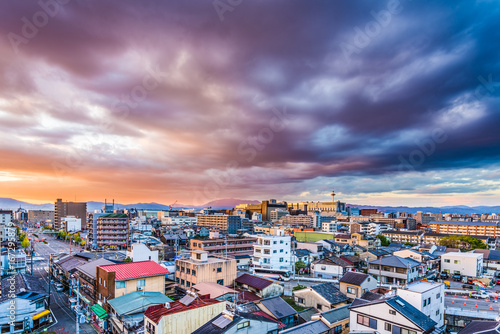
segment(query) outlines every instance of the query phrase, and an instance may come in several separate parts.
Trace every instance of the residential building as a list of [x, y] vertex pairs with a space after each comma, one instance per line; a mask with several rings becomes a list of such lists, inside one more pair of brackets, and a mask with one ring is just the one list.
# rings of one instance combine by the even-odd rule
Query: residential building
[[326, 311], [335, 308], [345, 305], [349, 302], [349, 298], [345, 295], [332, 283], [321, 283], [323, 284], [314, 285], [310, 287], [294, 291], [293, 292], [294, 299], [297, 305], [304, 307], [314, 307], [320, 312]]
[[433, 221], [429, 223], [429, 225], [433, 232], [437, 233], [479, 236], [500, 237], [500, 223], [496, 222], [477, 222], [455, 221]]
[[131, 245], [131, 252], [127, 251], [127, 257], [131, 259], [134, 262], [149, 261], [153, 261], [157, 263], [159, 262], [159, 251], [157, 250], [151, 250], [149, 247], [142, 243], [135, 243]]
[[350, 308], [350, 332], [390, 334], [396, 333], [405, 334], [423, 334], [432, 333], [436, 328], [437, 323], [399, 296], [396, 296], [388, 298], [378, 299], [372, 301], [356, 298]]
[[351, 299], [360, 298], [364, 293], [372, 290], [377, 288], [378, 283], [376, 279], [370, 275], [358, 272], [346, 272], [339, 281], [339, 288], [340, 292], [346, 296]]
[[144, 333], [144, 313], [150, 306], [171, 304], [172, 300], [164, 294], [160, 292], [139, 291], [135, 291], [107, 301], [110, 305], [109, 320], [111, 324], [113, 333], [126, 333], [130, 334], [135, 333]]
[[321, 222], [322, 232], [333, 233], [337, 232], [337, 223], [336, 219], [328, 222]]
[[191, 258], [186, 258], [176, 259], [176, 266], [175, 279], [177, 284], [184, 289], [188, 289], [197, 284], [205, 282], [211, 282], [227, 286], [233, 284], [236, 277], [237, 267], [236, 260], [232, 259], [226, 259], [213, 257], [209, 257], [207, 251], [191, 251]]
[[209, 296], [200, 296], [188, 294], [180, 300], [169, 303], [168, 306], [164, 305], [158, 305], [149, 307], [144, 314], [145, 334], [190, 334], [226, 310], [226, 302], [209, 298]]
[[236, 277], [235, 284], [236, 288], [243, 290], [249, 291], [253, 293], [257, 296], [261, 298], [266, 298], [271, 297], [278, 296], [282, 295], [284, 290], [283, 286], [274, 280], [262, 278], [245, 273], [237, 278]]
[[122, 213], [110, 213], [97, 217], [97, 222], [96, 245], [99, 247], [105, 248], [126, 249], [128, 245], [129, 233], [129, 219], [127, 215]]
[[300, 215], [286, 215], [282, 217], [281, 216], [280, 222], [285, 225], [296, 226], [311, 227], [315, 227], [313, 221], [313, 217], [308, 215], [304, 215], [302, 214]]
[[12, 211], [8, 210], [0, 210], [0, 242], [2, 242], [8, 239], [8, 230], [12, 223]]
[[183, 216], [162, 216], [161, 221], [162, 225], [188, 225], [186, 226], [196, 225], [197, 221], [197, 217]]
[[457, 333], [460, 334], [475, 334], [479, 333], [486, 334], [500, 334], [500, 321], [482, 320], [473, 320], [466, 326]]
[[394, 255], [404, 258], [411, 258], [421, 263], [421, 272], [423, 273], [429, 270], [439, 270], [439, 257], [431, 254], [427, 252], [420, 252], [416, 250], [412, 249], [403, 249], [398, 251], [393, 252], [393, 256]]
[[289, 215], [289, 210], [277, 209], [270, 212], [270, 220], [273, 221], [277, 221], [281, 220], [282, 217]]
[[82, 229], [82, 220], [81, 218], [77, 218], [73, 216], [68, 216], [66, 217], [62, 217], [61, 220], [61, 229], [62, 229], [67, 232], [74, 232], [81, 231]]
[[81, 297], [84, 303], [90, 306], [97, 303], [97, 291], [96, 276], [97, 266], [114, 264], [114, 263], [104, 258], [100, 258], [95, 260], [76, 267], [75, 277], [79, 280]]
[[397, 295], [399, 296], [414, 307], [436, 322], [438, 327], [444, 326], [444, 311], [445, 313], [444, 300], [445, 292], [443, 283], [417, 281], [410, 284], [405, 289], [399, 288], [397, 290]]
[[322, 334], [326, 334], [330, 332], [329, 328], [325, 323], [320, 320], [316, 320], [314, 321], [310, 321], [302, 324], [283, 331], [279, 333], [288, 334], [298, 334], [307, 333]]
[[19, 274], [17, 273], [26, 274], [26, 268], [27, 264], [26, 260], [27, 256], [23, 249], [12, 249], [2, 248], [0, 257], [1, 261], [0, 268], [0, 276], [2, 277], [10, 275]]
[[468, 276], [477, 277], [482, 275], [483, 271], [483, 254], [481, 253], [450, 252], [442, 255], [441, 258], [441, 271], [447, 272], [451, 274], [458, 274]]
[[276, 296], [277, 297], [273, 297], [262, 299], [256, 304], [260, 309], [262, 311], [276, 320], [286, 325], [285, 329], [286, 328], [290, 328], [296, 326], [298, 322], [298, 316], [296, 311], [286, 302], [280, 297]]
[[54, 219], [55, 229], [58, 230], [62, 228], [62, 220], [64, 217], [73, 216], [81, 219], [81, 225], [79, 230], [83, 230], [86, 228], [87, 208], [87, 202], [63, 202], [62, 199], [57, 199], [54, 205]]
[[318, 259], [323, 258], [324, 254], [324, 250], [323, 243], [317, 242], [297, 242], [296, 244], [296, 248], [299, 249], [305, 249], [309, 251], [311, 256], [315, 259]]
[[40, 279], [30, 275], [21, 274], [17, 274], [1, 280], [0, 309], [0, 321], [1, 333], [25, 333], [39, 330], [50, 323], [53, 319], [46, 302], [47, 295]]
[[344, 305], [312, 316], [311, 321], [320, 320], [330, 329], [329, 334], [345, 334], [349, 333], [349, 325], [350, 317], [349, 305]]
[[311, 263], [311, 270], [314, 277], [319, 278], [326, 278], [337, 279], [341, 277], [348, 271], [354, 270], [354, 265], [338, 257], [332, 256], [334, 257], [330, 257], [316, 260]]
[[211, 215], [200, 215], [196, 216], [197, 220], [197, 226], [203, 226], [209, 228], [215, 229], [223, 233], [232, 234], [236, 234], [238, 230], [242, 229], [242, 218], [237, 215], [209, 214]]
[[291, 240], [291, 236], [261, 236], [263, 235], [257, 237], [257, 241], [254, 245], [253, 262], [254, 268], [259, 268], [276, 269], [292, 271], [292, 267]]
[[402, 243], [419, 244], [423, 243], [423, 239], [424, 231], [402, 231], [388, 230], [381, 233], [384, 236], [390, 239], [392, 241], [390, 242], [398, 243]]
[[299, 261], [303, 262], [304, 264], [309, 265], [313, 260], [313, 256], [312, 256], [310, 251], [306, 249], [295, 249], [293, 252], [292, 263], [294, 264]]
[[386, 231], [390, 229], [389, 225], [384, 223], [381, 223], [372, 222], [368, 223], [368, 228], [367, 233], [370, 235], [375, 236], [381, 234]]
[[250, 333], [273, 334], [278, 334], [279, 327], [279, 323], [270, 319], [263, 315], [247, 313], [239, 313], [235, 314], [230, 312], [224, 311], [219, 315], [212, 319], [192, 333], [195, 334], [204, 334], [208, 333], [215, 334], [233, 334]]
[[384, 284], [390, 284], [403, 285], [413, 281], [420, 276], [419, 270], [420, 262], [414, 260], [410, 258], [403, 258], [391, 255], [369, 262], [369, 269], [368, 273], [376, 278]]
[[49, 210], [28, 210], [28, 223], [38, 223], [42, 222], [43, 223], [54, 223], [55, 215], [55, 211]]
[[224, 254], [224, 255], [231, 254], [237, 255], [244, 254], [253, 254], [253, 245], [257, 242], [257, 238], [253, 237], [242, 237], [238, 238], [212, 239], [190, 239], [190, 250], [200, 250], [207, 251], [209, 255]]
[[119, 297], [134, 291], [165, 292], [165, 275], [169, 273], [164, 267], [153, 261], [137, 262], [123, 263], [108, 265], [96, 266], [97, 294], [97, 299], [109, 311], [107, 303], [108, 300]]
[[346, 243], [352, 246], [357, 245], [368, 249], [376, 247], [380, 241], [377, 238], [376, 240], [372, 237], [366, 236], [365, 234], [357, 233], [352, 233], [350, 234], [337, 234], [335, 237], [335, 242], [340, 243]]

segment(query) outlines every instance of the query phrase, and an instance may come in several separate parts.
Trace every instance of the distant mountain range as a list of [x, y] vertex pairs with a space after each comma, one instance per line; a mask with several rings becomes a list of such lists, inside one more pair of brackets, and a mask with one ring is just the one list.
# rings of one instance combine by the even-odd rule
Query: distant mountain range
[[[389, 206], [374, 206], [355, 204], [347, 204], [352, 207], [357, 207], [361, 209], [377, 209], [381, 212], [402, 212], [415, 213], [418, 211], [436, 213], [455, 213], [459, 214], [488, 213], [500, 213], [500, 206], [479, 206], [471, 207], [462, 205], [456, 206], [430, 207], [413, 207], [399, 206], [395, 207]], [[174, 207], [178, 209], [183, 208], [193, 208], [198, 209], [210, 207], [214, 209], [231, 209], [240, 204], [259, 204], [260, 201], [253, 200], [231, 199], [216, 200], [197, 206], [181, 204], [176, 204]], [[30, 210], [54, 210], [54, 203], [38, 204], [33, 204], [9, 198], [0, 198], [0, 209], [15, 210], [21, 207]], [[152, 202], [150, 203], [143, 203], [123, 204], [115, 203], [115, 209], [122, 209], [131, 208], [153, 210], [169, 210], [169, 205]], [[90, 212], [101, 209], [105, 202], [99, 202], [89, 201], [87, 204], [87, 210]]]

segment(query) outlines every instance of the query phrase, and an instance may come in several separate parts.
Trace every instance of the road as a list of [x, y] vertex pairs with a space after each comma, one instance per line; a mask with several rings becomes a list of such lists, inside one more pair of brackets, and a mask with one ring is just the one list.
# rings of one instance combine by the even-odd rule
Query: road
[[[33, 261], [33, 275], [39, 278], [43, 281], [46, 292], [48, 292], [49, 280], [48, 274], [49, 258], [51, 254], [70, 253], [70, 248], [69, 244], [65, 243], [50, 236], [44, 234], [44, 238], [46, 238], [47, 244], [35, 242], [35, 261]], [[75, 318], [75, 314], [69, 307], [68, 298], [65, 293], [55, 291], [54, 285], [51, 286], [50, 303], [50, 307], [58, 322], [50, 329], [62, 333], [70, 333], [76, 329]], [[95, 332], [90, 325], [84, 324], [80, 324], [80, 333], [94, 334]], [[73, 253], [81, 250], [81, 248], [76, 248], [72, 245], [71, 249]], [[40, 237], [41, 237], [41, 233], [37, 233], [37, 231], [31, 231]], [[31, 271], [31, 265], [28, 266], [28, 271]], [[31, 234], [29, 230], [27, 234]]]

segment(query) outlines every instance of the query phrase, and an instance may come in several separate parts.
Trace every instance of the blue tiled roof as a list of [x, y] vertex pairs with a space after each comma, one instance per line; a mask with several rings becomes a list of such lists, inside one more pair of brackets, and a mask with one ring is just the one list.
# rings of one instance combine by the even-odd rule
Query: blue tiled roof
[[426, 331], [436, 326], [437, 323], [420, 311], [407, 302], [402, 298], [398, 296], [393, 297], [395, 298], [391, 298], [385, 301], [388, 304], [407, 318], [424, 331]]

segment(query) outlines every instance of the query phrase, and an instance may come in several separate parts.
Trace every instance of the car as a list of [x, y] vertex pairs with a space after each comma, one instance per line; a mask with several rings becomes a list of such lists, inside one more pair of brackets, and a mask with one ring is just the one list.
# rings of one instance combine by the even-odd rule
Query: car
[[497, 278], [496, 280], [496, 284], [499, 285], [500, 285], [500, 278]]
[[466, 282], [468, 284], [473, 284], [474, 279], [471, 277], [467, 277]]
[[473, 293], [470, 295], [475, 298], [480, 298], [484, 299], [489, 298], [489, 294], [484, 291], [479, 291], [481, 292]]
[[449, 273], [443, 272], [441, 273], [440, 274], [440, 278], [443, 279], [447, 279], [449, 277], [448, 274]]
[[56, 291], [61, 292], [59, 291], [63, 291], [64, 288], [62, 284], [58, 283], [54, 285], [56, 286], [55, 287]]
[[476, 288], [472, 285], [468, 284], [464, 284], [463, 286], [462, 284], [462, 288], [466, 290], [473, 290]]
[[437, 277], [436, 274], [432, 274], [428, 276], [427, 275], [427, 280], [434, 281], [438, 278]]
[[454, 274], [453, 276], [453, 280], [459, 282], [462, 280], [462, 276], [459, 274]]

